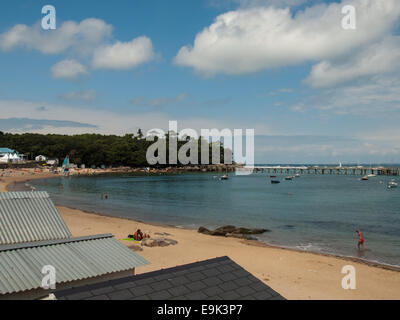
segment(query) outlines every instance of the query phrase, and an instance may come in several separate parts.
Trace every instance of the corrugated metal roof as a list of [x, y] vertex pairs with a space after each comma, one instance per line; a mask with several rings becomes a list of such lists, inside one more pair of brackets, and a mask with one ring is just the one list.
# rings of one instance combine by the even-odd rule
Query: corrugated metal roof
[[8, 244], [23, 243], [37, 241], [56, 239], [70, 238], [71, 234], [69, 230], [50, 198], [47, 192], [8, 192], [4, 193], [0, 193], [0, 245]]
[[58, 284], [91, 278], [113, 273], [125, 271], [148, 264], [146, 260], [135, 253], [118, 241], [111, 235], [102, 235], [87, 237], [66, 239], [57, 241], [49, 241], [26, 244], [25, 248], [21, 248], [22, 244], [11, 246], [5, 246], [0, 249], [0, 295], [22, 292], [28, 290], [40, 288], [42, 280], [44, 276], [41, 271], [44, 266], [50, 265], [56, 268], [56, 283]]

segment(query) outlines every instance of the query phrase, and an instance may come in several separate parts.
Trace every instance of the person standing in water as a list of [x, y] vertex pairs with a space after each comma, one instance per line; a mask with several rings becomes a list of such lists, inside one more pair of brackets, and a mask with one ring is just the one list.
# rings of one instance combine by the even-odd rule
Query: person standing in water
[[364, 238], [362, 232], [360, 230], [356, 230], [356, 232], [358, 235], [359, 239], [358, 244], [357, 246], [360, 251], [360, 247], [361, 245], [363, 250], [365, 249], [364, 246]]

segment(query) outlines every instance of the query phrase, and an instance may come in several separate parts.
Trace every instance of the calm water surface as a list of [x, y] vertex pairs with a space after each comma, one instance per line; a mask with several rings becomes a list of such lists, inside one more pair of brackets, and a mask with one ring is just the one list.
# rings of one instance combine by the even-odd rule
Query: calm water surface
[[[187, 174], [167, 176], [106, 176], [61, 178], [33, 181], [36, 190], [47, 190], [56, 204], [123, 217], [178, 226], [196, 228], [202, 225], [210, 228], [228, 224], [247, 227], [265, 228], [272, 230], [258, 238], [270, 244], [318, 252], [358, 257], [373, 261], [394, 265], [400, 265], [400, 189], [387, 189], [388, 177], [376, 177], [366, 181], [360, 181], [360, 176], [330, 175], [304, 175], [291, 181], [286, 181], [278, 175], [282, 182], [277, 185], [271, 185], [268, 175], [259, 173], [248, 176], [232, 176], [226, 181], [221, 181], [212, 174]], [[366, 241], [366, 251], [360, 254], [356, 248], [357, 240], [356, 229], [363, 231]], [[109, 200], [101, 200], [101, 192], [109, 194]]]

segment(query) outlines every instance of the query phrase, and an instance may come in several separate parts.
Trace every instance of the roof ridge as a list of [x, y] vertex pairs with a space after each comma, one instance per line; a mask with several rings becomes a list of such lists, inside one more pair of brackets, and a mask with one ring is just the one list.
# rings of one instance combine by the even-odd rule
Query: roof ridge
[[98, 235], [84, 236], [81, 237], [69, 238], [50, 240], [31, 242], [14, 244], [10, 245], [0, 245], [0, 252], [19, 250], [38, 247], [43, 247], [56, 245], [68, 243], [88, 241], [109, 238], [114, 238], [114, 235], [110, 234], [102, 234]]

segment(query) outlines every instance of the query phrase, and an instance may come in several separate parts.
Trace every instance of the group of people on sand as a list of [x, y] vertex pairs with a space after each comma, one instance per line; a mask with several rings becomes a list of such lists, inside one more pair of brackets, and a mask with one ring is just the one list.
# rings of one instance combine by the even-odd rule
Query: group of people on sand
[[150, 237], [150, 235], [146, 233], [144, 233], [140, 230], [142, 229], [138, 229], [133, 235], [129, 235], [128, 238], [132, 238], [137, 241], [141, 241], [145, 239], [149, 239]]

